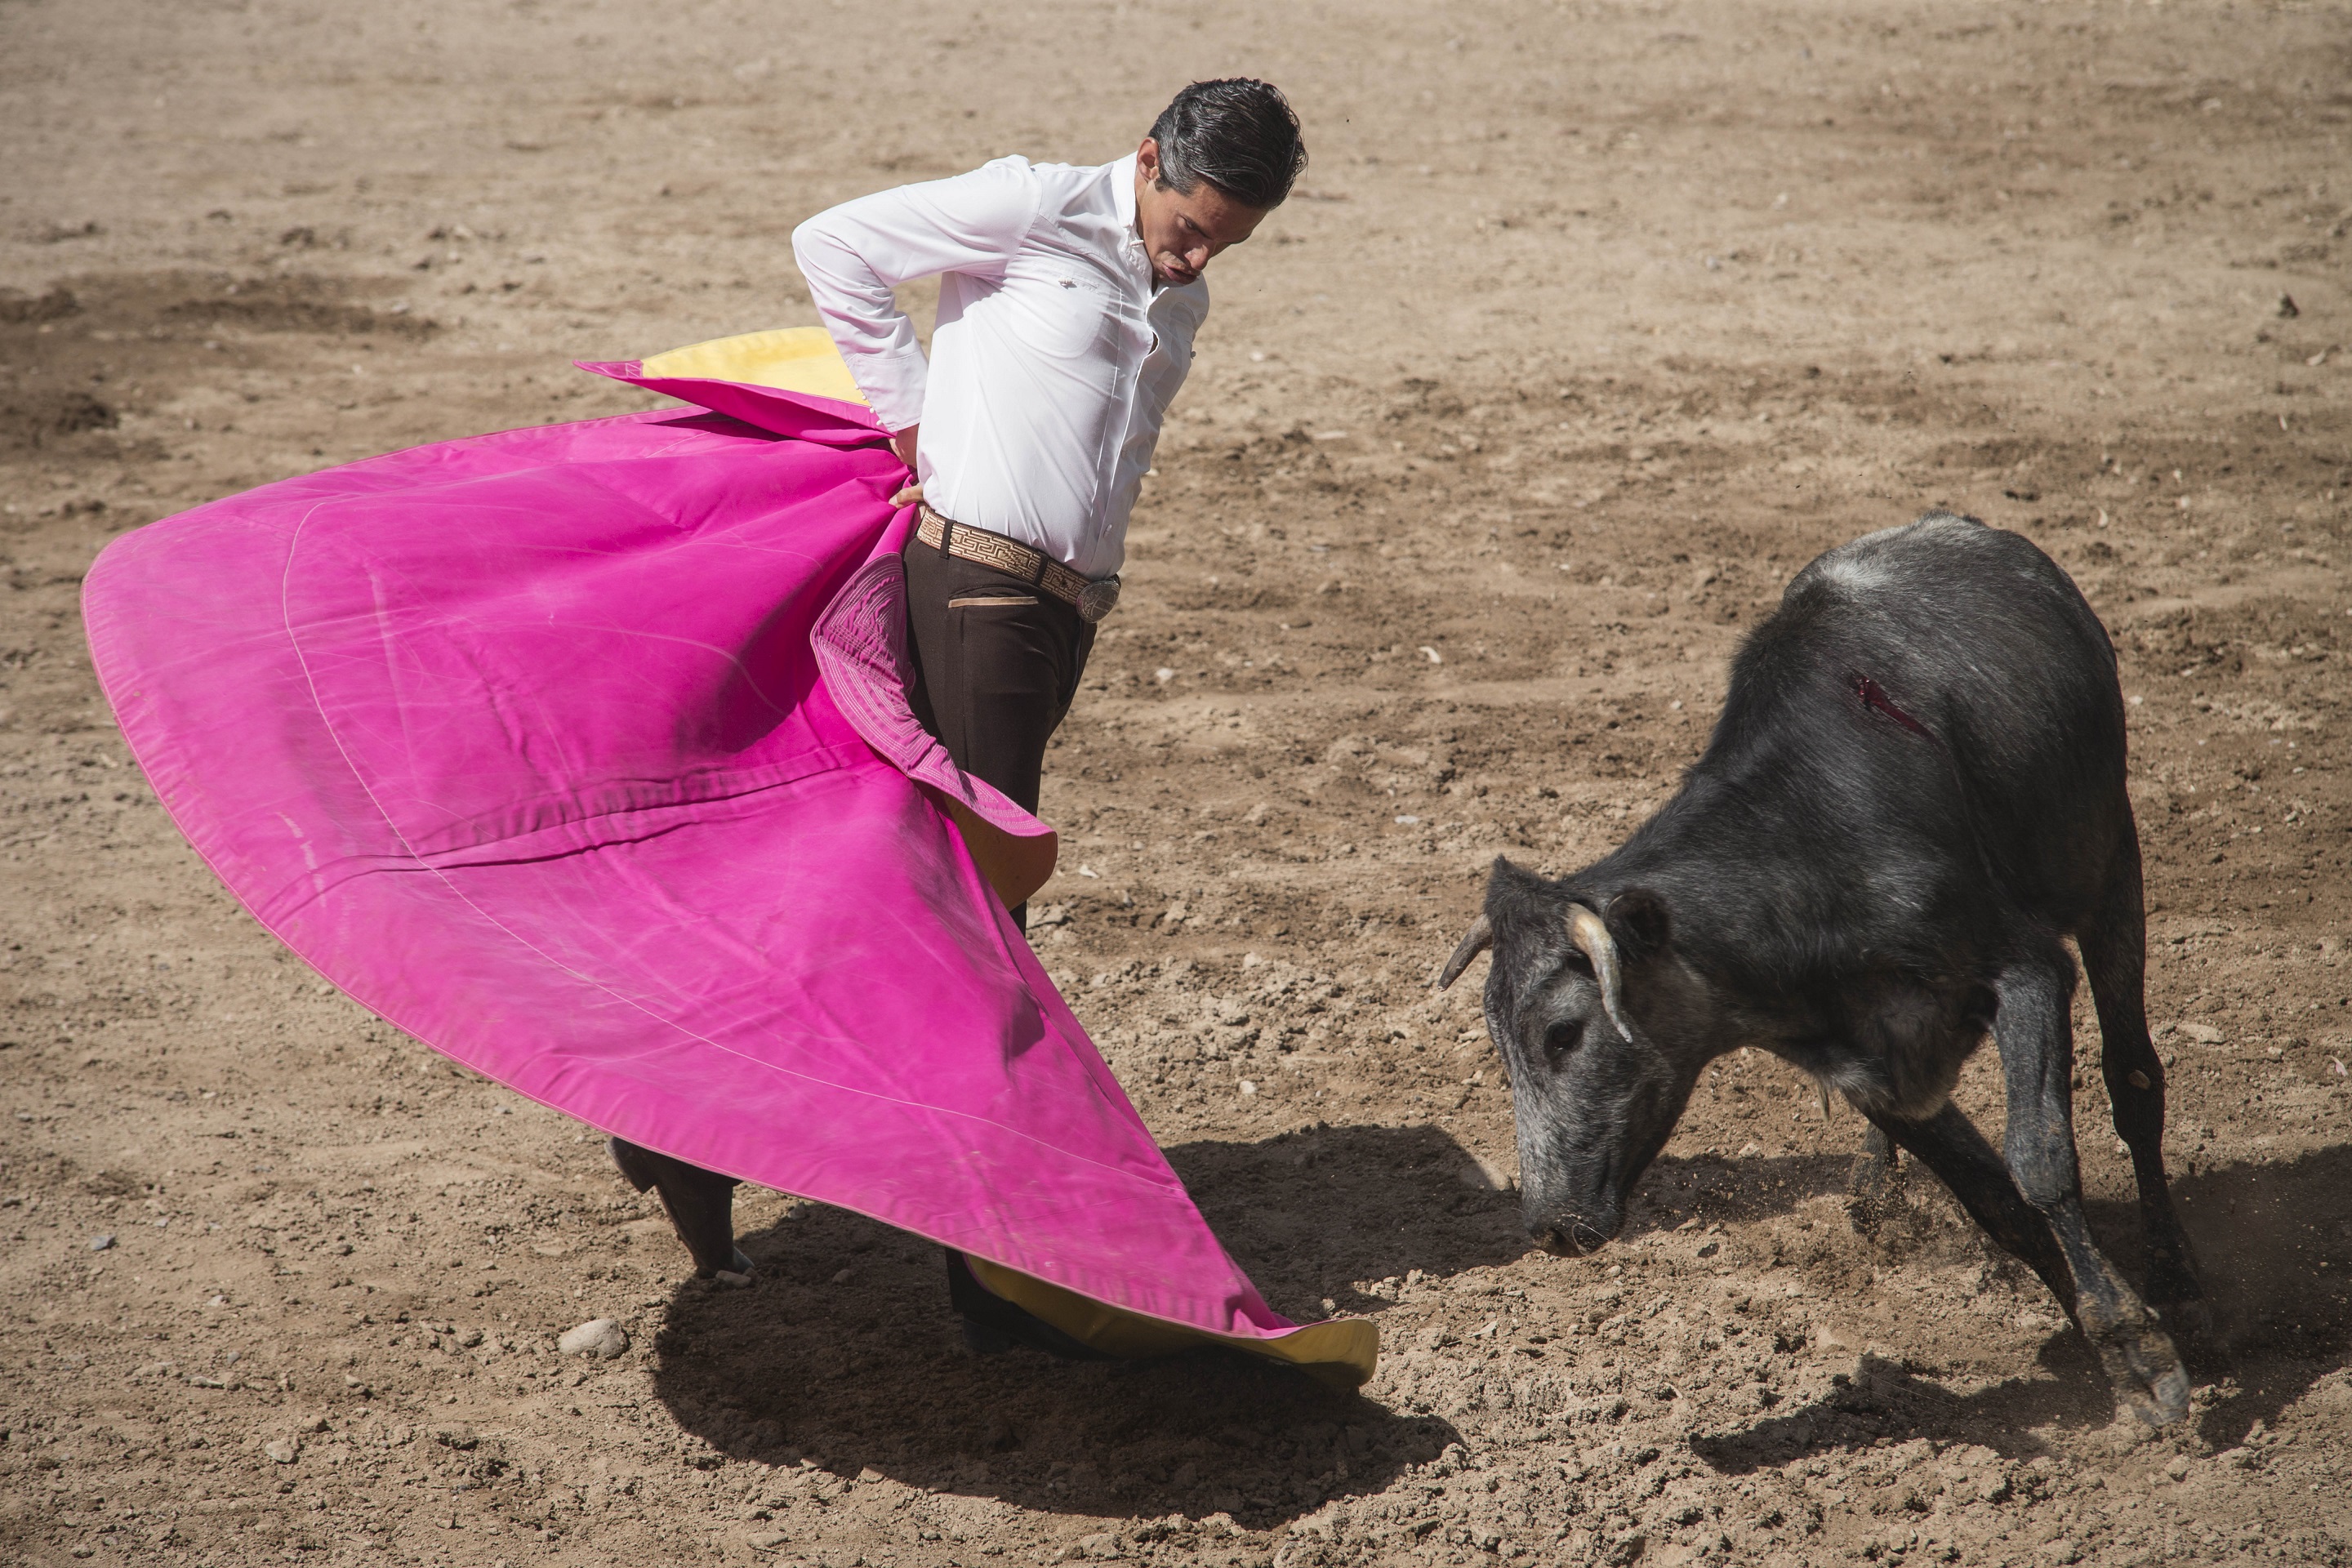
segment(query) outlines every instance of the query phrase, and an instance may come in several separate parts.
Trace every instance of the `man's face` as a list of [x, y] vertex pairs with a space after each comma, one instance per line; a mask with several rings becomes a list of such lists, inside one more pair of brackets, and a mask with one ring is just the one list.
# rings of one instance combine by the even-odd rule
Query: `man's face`
[[1158, 281], [1178, 287], [1194, 280], [1219, 252], [1247, 238], [1265, 216], [1265, 210], [1240, 204], [1203, 179], [1189, 195], [1160, 184], [1160, 165], [1157, 142], [1148, 136], [1139, 148], [1136, 193], [1138, 227]]

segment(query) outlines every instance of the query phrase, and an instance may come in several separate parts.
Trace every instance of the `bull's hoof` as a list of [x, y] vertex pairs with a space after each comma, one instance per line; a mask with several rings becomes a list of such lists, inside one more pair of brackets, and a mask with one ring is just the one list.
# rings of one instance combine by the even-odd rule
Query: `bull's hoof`
[[2163, 1429], [2183, 1421], [2189, 1413], [2189, 1378], [2172, 1340], [2151, 1316], [2134, 1315], [2134, 1320], [2099, 1331], [2086, 1330], [2116, 1393], [2130, 1412], [2151, 1428]]
[[1893, 1164], [1864, 1154], [1857, 1159], [1850, 1175], [1844, 1207], [1853, 1233], [1867, 1239], [1876, 1239], [1885, 1226], [1908, 1211], [1902, 1176]]
[[1898, 1191], [1883, 1190], [1870, 1193], [1850, 1192], [1845, 1198], [1844, 1210], [1852, 1233], [1864, 1240], [1876, 1241], [1889, 1224], [1898, 1219], [1907, 1208]]

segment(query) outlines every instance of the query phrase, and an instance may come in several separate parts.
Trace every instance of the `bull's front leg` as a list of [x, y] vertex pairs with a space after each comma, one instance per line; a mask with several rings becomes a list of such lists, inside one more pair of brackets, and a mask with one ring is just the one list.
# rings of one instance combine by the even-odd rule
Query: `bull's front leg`
[[2178, 1351], [2155, 1315], [2095, 1247], [2084, 1218], [2072, 1118], [2071, 1005], [2075, 974], [2072, 958], [2054, 941], [2011, 966], [1996, 983], [1995, 1032], [2004, 1072], [2007, 1103], [2004, 1158], [2020, 1193], [2047, 1221], [2073, 1279], [2073, 1298], [2061, 1297], [2077, 1325], [2096, 1349], [2121, 1398], [2150, 1426], [2165, 1426], [2186, 1417], [2189, 1384]]
[[2046, 1215], [2025, 1200], [2001, 1158], [1959, 1109], [1948, 1101], [1932, 1118], [1910, 1121], [1882, 1111], [1865, 1111], [1882, 1140], [1910, 1152], [1938, 1177], [1976, 1222], [2004, 1249], [2028, 1264], [2063, 1302], [2074, 1295], [2074, 1277]]
[[1857, 1234], [1875, 1237], [1884, 1221], [1903, 1202], [1898, 1145], [1891, 1141], [1885, 1130], [1874, 1122], [1865, 1135], [1863, 1151], [1856, 1157], [1848, 1175], [1846, 1205], [1849, 1223]]

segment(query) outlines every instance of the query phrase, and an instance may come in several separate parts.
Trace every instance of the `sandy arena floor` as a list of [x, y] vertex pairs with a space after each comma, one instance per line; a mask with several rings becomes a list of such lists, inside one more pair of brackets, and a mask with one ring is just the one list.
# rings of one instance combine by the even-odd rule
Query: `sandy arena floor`
[[[2347, 851], [2352, 491], [2352, 36], [2343, 5], [1914, 4], [1068, 5], [0, 0], [0, 1558], [26, 1563], [1036, 1564], [1075, 1558], [1302, 1568], [1328, 1563], [2343, 1562], [2352, 1528], [2352, 1167]], [[776, 1194], [744, 1202], [759, 1289], [711, 1294], [586, 1131], [450, 1067], [330, 992], [245, 917], [178, 838], [127, 757], [89, 671], [76, 605], [81, 572], [110, 535], [233, 489], [420, 441], [639, 405], [566, 364], [811, 319], [785, 237], [812, 209], [1011, 151], [1091, 163], [1128, 151], [1174, 85], [1244, 70], [1286, 86], [1316, 157], [1299, 195], [1213, 273], [1218, 305], [1134, 530], [1129, 589], [1050, 765], [1045, 811], [1066, 834], [1038, 945], [1223, 1237], [1283, 1310], [1376, 1315], [1387, 1355], [1360, 1398], [1217, 1356], [1116, 1369], [963, 1352], [928, 1246]], [[1429, 991], [1498, 852], [1556, 871], [1597, 856], [1665, 796], [1705, 738], [1734, 643], [1818, 550], [1940, 503], [2028, 533], [2077, 576], [2121, 647], [2151, 893], [2151, 1008], [2173, 1076], [2171, 1158], [2234, 1351], [2181, 1434], [2144, 1439], [2041, 1287], [1987, 1251], [1930, 1181], [1875, 1240], [1848, 1224], [1842, 1183], [1862, 1124], [1763, 1057], [1725, 1058], [1651, 1176], [1623, 1244], [1581, 1260], [1529, 1253], [1516, 1218], [1508, 1097], [1466, 986]], [[2077, 1095], [2095, 1222], [2136, 1268], [2130, 1195], [2095, 1069]], [[554, 1353], [560, 1331], [609, 1313], [634, 1346], [593, 1365]], [[1998, 1124], [1989, 1052], [1962, 1099]]]

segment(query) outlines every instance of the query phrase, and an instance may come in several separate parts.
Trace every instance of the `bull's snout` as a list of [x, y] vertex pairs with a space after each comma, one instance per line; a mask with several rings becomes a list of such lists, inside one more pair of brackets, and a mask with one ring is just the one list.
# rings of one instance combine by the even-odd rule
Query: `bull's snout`
[[1621, 1226], [1613, 1219], [1596, 1220], [1572, 1215], [1533, 1220], [1528, 1223], [1529, 1234], [1538, 1247], [1550, 1254], [1565, 1257], [1580, 1256], [1598, 1250], [1614, 1237]]

